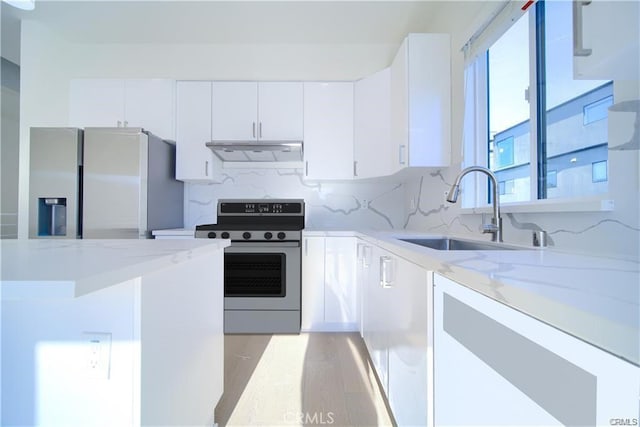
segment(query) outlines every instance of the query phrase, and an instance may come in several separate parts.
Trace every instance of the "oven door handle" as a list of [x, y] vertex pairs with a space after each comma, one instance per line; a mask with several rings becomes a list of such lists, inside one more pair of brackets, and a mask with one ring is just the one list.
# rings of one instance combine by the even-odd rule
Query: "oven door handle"
[[229, 248], [238, 247], [248, 247], [271, 248], [296, 247], [301, 247], [300, 241], [278, 241], [274, 242], [262, 241], [232, 241]]

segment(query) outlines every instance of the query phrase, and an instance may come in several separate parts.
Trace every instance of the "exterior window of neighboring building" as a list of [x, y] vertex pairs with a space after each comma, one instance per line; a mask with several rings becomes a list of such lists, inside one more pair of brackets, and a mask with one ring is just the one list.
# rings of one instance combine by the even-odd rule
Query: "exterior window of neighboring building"
[[555, 170], [549, 170], [547, 173], [547, 188], [556, 188], [557, 186], [557, 171]]
[[514, 161], [514, 157], [513, 146], [514, 140], [513, 136], [512, 136], [505, 139], [495, 142], [496, 148], [495, 156], [496, 160], [495, 169], [498, 169], [513, 165]]
[[[608, 157], [607, 119], [608, 107], [614, 103], [612, 81], [573, 80], [572, 45], [572, 2], [552, 2], [539, 0], [523, 13], [518, 2], [508, 2], [481, 34], [473, 37], [466, 46], [465, 95], [465, 165], [477, 164], [485, 156], [487, 165], [503, 184], [500, 193], [501, 202], [520, 202], [541, 199], [576, 197], [606, 192], [606, 164]], [[486, 199], [490, 202], [489, 183], [479, 178], [479, 191], [486, 187]], [[483, 204], [482, 200], [462, 201], [466, 206]]]
[[608, 115], [608, 107], [613, 104], [613, 96], [608, 96], [604, 98], [584, 106], [583, 111], [583, 124], [586, 125], [601, 120], [606, 119]]
[[514, 180], [509, 180], [505, 181], [499, 181], [499, 195], [503, 195], [514, 194], [515, 184]]
[[602, 182], [607, 181], [607, 161], [600, 161], [592, 163], [592, 182], [596, 183], [597, 182]]

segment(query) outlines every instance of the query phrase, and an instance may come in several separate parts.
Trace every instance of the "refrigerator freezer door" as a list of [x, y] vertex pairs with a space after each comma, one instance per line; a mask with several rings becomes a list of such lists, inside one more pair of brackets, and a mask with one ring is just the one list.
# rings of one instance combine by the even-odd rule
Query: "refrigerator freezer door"
[[76, 128], [52, 128], [32, 127], [30, 131], [29, 209], [29, 238], [81, 238], [80, 210], [80, 166], [82, 162], [82, 139], [83, 131]]
[[139, 128], [86, 128], [84, 140], [83, 219], [83, 238], [145, 238], [147, 229], [147, 198], [148, 136]]

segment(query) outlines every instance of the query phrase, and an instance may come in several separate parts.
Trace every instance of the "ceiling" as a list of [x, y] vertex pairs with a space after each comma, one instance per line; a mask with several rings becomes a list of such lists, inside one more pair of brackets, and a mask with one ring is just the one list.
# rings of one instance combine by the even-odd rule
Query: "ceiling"
[[432, 1], [179, 1], [61, 1], [37, 0], [34, 11], [21, 11], [5, 4], [2, 5], [2, 56], [19, 64], [19, 20], [38, 20], [71, 42], [104, 43], [270, 43], [327, 43], [389, 43], [398, 44], [408, 32], [427, 31], [434, 16], [445, 2]]

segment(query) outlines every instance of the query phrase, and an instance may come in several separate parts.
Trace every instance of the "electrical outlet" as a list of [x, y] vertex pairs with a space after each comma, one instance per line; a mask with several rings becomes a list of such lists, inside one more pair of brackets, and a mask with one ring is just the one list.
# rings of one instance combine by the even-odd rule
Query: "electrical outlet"
[[102, 379], [109, 379], [110, 371], [111, 345], [111, 333], [99, 332], [83, 332], [83, 340], [86, 345], [86, 364], [87, 376], [91, 378]]
[[362, 199], [361, 204], [361, 209], [368, 209], [369, 205], [369, 200], [365, 199]]

